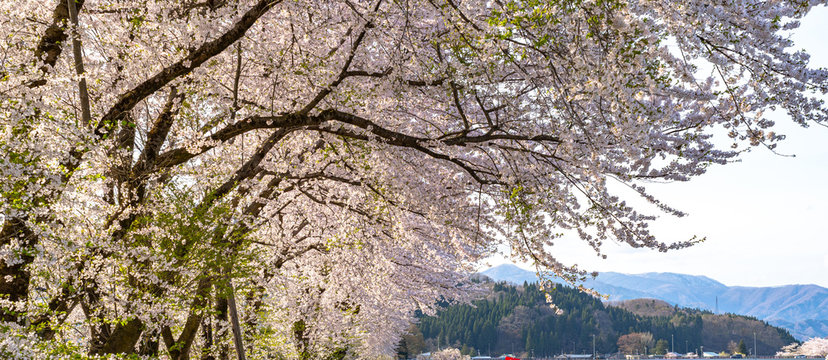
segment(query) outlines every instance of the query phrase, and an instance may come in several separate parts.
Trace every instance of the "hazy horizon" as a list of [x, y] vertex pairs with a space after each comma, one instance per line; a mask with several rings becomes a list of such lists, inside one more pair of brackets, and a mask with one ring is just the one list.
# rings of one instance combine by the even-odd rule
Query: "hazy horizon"
[[[673, 274], [702, 277], [718, 282], [728, 287], [741, 287], [748, 288], [771, 287], [781, 287], [795, 285], [809, 285], [818, 286], [824, 288], [828, 288], [828, 287], [813, 283], [795, 283], [764, 286], [750, 286], [735, 284], [729, 284], [724, 282], [717, 278], [702, 274], [685, 273], [670, 271], [657, 271], [652, 271], [630, 273], [632, 272], [609, 271], [599, 271], [599, 277], [601, 273], [616, 273], [628, 275], [666, 274]], [[535, 270], [530, 266], [524, 264], [520, 264], [505, 262], [483, 268], [477, 271], [481, 273], [500, 266], [510, 265], [526, 271], [535, 272]]]

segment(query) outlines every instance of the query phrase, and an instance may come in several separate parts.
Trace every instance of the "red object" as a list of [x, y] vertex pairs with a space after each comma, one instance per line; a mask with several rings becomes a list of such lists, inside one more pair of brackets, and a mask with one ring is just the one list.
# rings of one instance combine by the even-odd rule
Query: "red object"
[[520, 359], [512, 357], [507, 356], [506, 355], [505, 360], [520, 360]]

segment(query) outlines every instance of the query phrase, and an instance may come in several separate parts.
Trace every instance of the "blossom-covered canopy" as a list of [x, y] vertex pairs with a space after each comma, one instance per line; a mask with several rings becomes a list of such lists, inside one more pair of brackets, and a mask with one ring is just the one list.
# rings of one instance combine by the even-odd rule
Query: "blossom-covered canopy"
[[656, 216], [636, 211], [609, 183], [622, 184], [668, 214], [683, 215], [647, 193], [644, 184], [652, 180], [684, 181], [701, 174], [712, 164], [725, 164], [751, 145], [771, 148], [782, 139], [764, 113], [779, 109], [801, 126], [825, 123], [826, 111], [819, 96], [828, 91], [827, 71], [808, 67], [808, 54], [792, 50], [788, 34], [818, 1], [422, 0], [142, 0], [17, 1], [0, 4], [0, 214], [0, 321], [0, 352], [26, 358], [68, 353], [168, 355], [175, 359], [204, 354], [228, 357], [233, 319], [241, 318], [241, 339], [250, 355], [276, 354], [298, 358], [333, 356], [370, 357], [390, 353], [416, 310], [431, 312], [439, 299], [463, 299], [467, 274], [480, 259], [502, 251], [574, 282], [586, 273], [554, 257], [554, 242], [565, 234], [579, 236], [600, 254], [606, 240], [665, 251], [690, 246], [695, 240], [659, 242], [647, 229]]

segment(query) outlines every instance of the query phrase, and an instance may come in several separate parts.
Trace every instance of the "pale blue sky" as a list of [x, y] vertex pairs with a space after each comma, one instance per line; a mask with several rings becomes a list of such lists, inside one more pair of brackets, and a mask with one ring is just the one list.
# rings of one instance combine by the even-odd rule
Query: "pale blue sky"
[[[625, 245], [608, 244], [604, 247], [609, 259], [601, 260], [589, 248], [577, 240], [559, 241], [553, 250], [556, 256], [565, 263], [578, 265], [587, 270], [633, 273], [652, 272], [673, 272], [708, 276], [729, 285], [752, 286], [772, 286], [788, 284], [816, 284], [828, 288], [828, 128], [817, 126], [804, 129], [792, 124], [783, 114], [776, 115], [777, 131], [788, 137], [777, 149], [782, 154], [796, 154], [796, 157], [780, 157], [763, 148], [757, 148], [742, 158], [742, 162], [715, 167], [706, 174], [689, 182], [651, 185], [649, 189], [667, 203], [689, 213], [687, 217], [678, 219], [665, 215], [652, 227], [662, 241], [685, 240], [693, 235], [706, 236], [707, 241], [692, 248], [668, 253], [632, 249]], [[807, 16], [793, 36], [797, 48], [804, 48], [811, 54], [813, 67], [828, 67], [828, 9], [820, 6]], [[507, 262], [503, 259], [492, 259], [491, 265]]]

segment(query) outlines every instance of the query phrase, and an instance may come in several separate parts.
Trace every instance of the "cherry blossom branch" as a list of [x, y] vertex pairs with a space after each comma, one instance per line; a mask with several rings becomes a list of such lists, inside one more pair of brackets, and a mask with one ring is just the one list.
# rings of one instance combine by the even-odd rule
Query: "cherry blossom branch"
[[244, 14], [238, 22], [221, 36], [200, 46], [183, 59], [165, 68], [153, 76], [120, 96], [118, 101], [112, 106], [100, 120], [95, 130], [95, 135], [102, 136], [111, 129], [114, 121], [130, 110], [143, 99], [157, 91], [175, 79], [188, 74], [205, 62], [223, 51], [243, 36], [250, 27], [272, 7], [282, 0], [260, 0]]
[[140, 174], [147, 169], [153, 168], [161, 147], [167, 139], [167, 136], [174, 122], [174, 118], [177, 112], [174, 108], [175, 104], [182, 101], [184, 94], [178, 94], [176, 87], [172, 87], [168, 96], [165, 104], [147, 135], [147, 139], [143, 149], [133, 169], [133, 172]]
[[[307, 114], [313, 109], [345, 79], [347, 78], [348, 70], [356, 55], [358, 49], [364, 39], [368, 29], [372, 28], [373, 26], [372, 22], [367, 22], [356, 38], [338, 76], [332, 83], [323, 89], [302, 109], [297, 113], [302, 115]], [[382, 1], [377, 1], [373, 7], [373, 11], [376, 12], [381, 4]]]
[[163, 168], [172, 167], [183, 163], [237, 136], [253, 130], [262, 129], [293, 129], [305, 126], [318, 124], [332, 119], [332, 112], [323, 112], [318, 115], [312, 116], [296, 114], [285, 114], [274, 116], [252, 116], [229, 125], [217, 131], [201, 141], [204, 145], [199, 146], [195, 151], [189, 150], [185, 147], [176, 148], [165, 152], [159, 155], [156, 163], [158, 167]]

